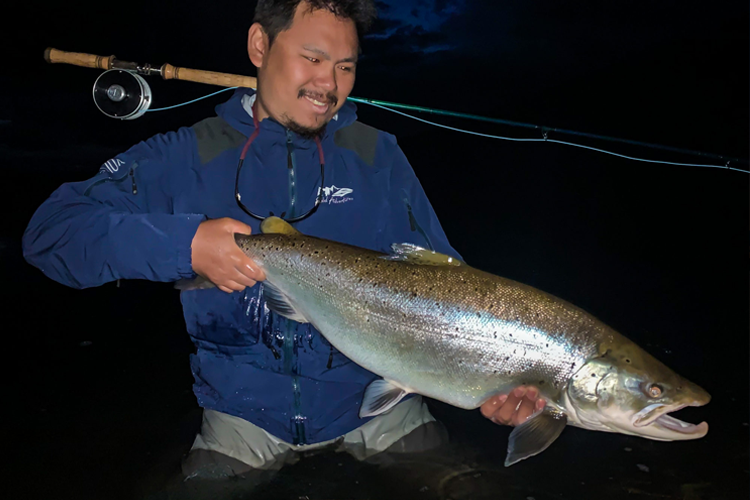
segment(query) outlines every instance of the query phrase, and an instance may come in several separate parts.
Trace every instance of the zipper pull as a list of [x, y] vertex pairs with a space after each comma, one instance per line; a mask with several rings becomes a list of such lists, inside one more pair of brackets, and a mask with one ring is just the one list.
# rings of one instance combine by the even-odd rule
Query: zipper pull
[[137, 194], [137, 187], [134, 175], [134, 170], [135, 169], [131, 168], [129, 174], [131, 178], [132, 186], [132, 194], [135, 195]]
[[293, 137], [291, 131], [287, 131], [287, 150], [288, 154], [287, 159], [287, 166], [289, 170], [293, 169], [293, 165], [292, 154], [294, 150]]

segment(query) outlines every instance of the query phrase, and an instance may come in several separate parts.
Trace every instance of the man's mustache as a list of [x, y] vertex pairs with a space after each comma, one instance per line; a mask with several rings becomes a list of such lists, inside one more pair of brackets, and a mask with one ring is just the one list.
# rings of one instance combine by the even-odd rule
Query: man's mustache
[[333, 93], [322, 94], [322, 93], [313, 92], [303, 89], [301, 89], [298, 94], [298, 98], [307, 97], [316, 100], [320, 102], [325, 102], [329, 103], [334, 107], [337, 105], [338, 99]]

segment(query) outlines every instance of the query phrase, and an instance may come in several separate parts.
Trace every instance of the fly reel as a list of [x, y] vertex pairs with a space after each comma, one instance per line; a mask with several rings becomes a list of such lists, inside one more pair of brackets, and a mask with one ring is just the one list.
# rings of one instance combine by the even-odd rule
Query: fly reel
[[133, 71], [118, 69], [111, 69], [101, 74], [94, 83], [93, 92], [93, 99], [98, 109], [109, 117], [122, 120], [133, 120], [143, 115], [148, 109], [152, 100], [151, 89], [143, 77]]

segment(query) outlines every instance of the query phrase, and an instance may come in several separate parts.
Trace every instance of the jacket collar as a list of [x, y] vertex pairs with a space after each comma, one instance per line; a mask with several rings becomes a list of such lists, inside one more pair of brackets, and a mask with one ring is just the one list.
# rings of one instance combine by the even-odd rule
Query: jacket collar
[[[216, 107], [216, 113], [240, 133], [249, 137], [254, 131], [252, 112], [252, 106], [256, 98], [256, 91], [248, 88], [237, 88], [229, 100]], [[351, 124], [356, 120], [356, 105], [348, 100], [328, 124], [324, 135], [321, 139], [322, 143], [338, 130]], [[273, 119], [269, 118], [260, 122], [260, 133], [282, 134], [286, 137], [287, 129]], [[296, 144], [314, 146], [314, 140], [304, 139], [294, 134]]]

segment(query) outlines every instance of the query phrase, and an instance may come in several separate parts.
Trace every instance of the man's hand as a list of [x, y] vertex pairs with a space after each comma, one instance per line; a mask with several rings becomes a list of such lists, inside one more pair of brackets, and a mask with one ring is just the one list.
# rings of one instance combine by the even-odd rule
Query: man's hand
[[546, 404], [545, 400], [539, 397], [538, 388], [521, 386], [515, 389], [509, 394], [502, 394], [494, 396], [484, 403], [480, 408], [482, 415], [498, 424], [517, 426], [523, 423], [532, 415], [543, 409]]
[[265, 274], [237, 245], [234, 238], [234, 233], [251, 234], [251, 227], [241, 222], [230, 218], [222, 218], [202, 222], [199, 226], [191, 244], [192, 254], [192, 266], [195, 273], [209, 280], [224, 292], [242, 291], [247, 287], [252, 287], [259, 281], [265, 280]]

